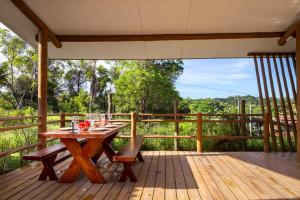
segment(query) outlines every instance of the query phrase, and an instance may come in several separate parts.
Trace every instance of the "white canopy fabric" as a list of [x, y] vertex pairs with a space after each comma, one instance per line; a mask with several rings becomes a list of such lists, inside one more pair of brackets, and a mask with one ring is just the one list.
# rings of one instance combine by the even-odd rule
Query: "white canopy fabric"
[[[129, 35], [152, 34], [180, 34], [203, 33], [235, 33], [258, 32], [276, 32], [284, 31], [296, 20], [297, 14], [300, 9], [300, 0], [108, 0], [25, 0], [25, 2], [49, 27], [56, 35]], [[174, 58], [208, 58], [231, 57], [246, 57], [248, 52], [290, 52], [295, 51], [295, 39], [290, 39], [285, 46], [281, 47], [277, 44], [278, 38], [238, 39], [204, 40], [171, 41], [137, 42], [63, 42], [63, 48], [57, 49], [49, 42], [49, 58], [74, 59], [82, 58], [89, 59], [151, 59]], [[33, 46], [37, 46], [34, 36], [38, 33], [37, 27], [33, 24], [8, 0], [0, 0], [0, 21]]]

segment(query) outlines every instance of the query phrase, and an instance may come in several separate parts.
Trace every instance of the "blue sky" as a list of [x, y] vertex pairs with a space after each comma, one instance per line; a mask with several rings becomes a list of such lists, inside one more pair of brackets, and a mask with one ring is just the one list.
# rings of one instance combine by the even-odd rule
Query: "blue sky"
[[[206, 98], [225, 97], [237, 95], [248, 95], [258, 96], [253, 60], [248, 58], [243, 59], [194, 59], [184, 60], [184, 72], [175, 83], [176, 87], [182, 97], [199, 98]], [[4, 58], [0, 52], [0, 63]], [[7, 28], [2, 24], [0, 23], [0, 28]], [[105, 63], [100, 61], [103, 65]]]
[[176, 82], [176, 87], [182, 97], [198, 98], [215, 97], [225, 97], [237, 95], [248, 95], [258, 96], [258, 94], [253, 59], [247, 58], [239, 58], [237, 59], [202, 59], [184, 60], [184, 71], [183, 73]]

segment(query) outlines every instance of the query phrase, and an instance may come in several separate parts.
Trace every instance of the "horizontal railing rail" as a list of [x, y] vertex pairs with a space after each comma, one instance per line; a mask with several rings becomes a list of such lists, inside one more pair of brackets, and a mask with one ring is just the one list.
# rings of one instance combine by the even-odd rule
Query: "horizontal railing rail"
[[[202, 139], [213, 140], [235, 140], [258, 139], [264, 139], [264, 147], [265, 151], [268, 151], [268, 129], [264, 129], [264, 133], [263, 136], [247, 136], [243, 135], [237, 136], [226, 135], [210, 136], [202, 135], [202, 124], [205, 123], [237, 124], [246, 123], [258, 123], [262, 124], [269, 123], [269, 119], [266, 114], [200, 114], [202, 113], [194, 114], [185, 114], [181, 113], [163, 114], [139, 113], [140, 114], [132, 113], [113, 113], [112, 116], [117, 117], [127, 117], [130, 119], [113, 119], [108, 121], [113, 122], [122, 122], [131, 124], [131, 135], [119, 135], [118, 138], [125, 138], [134, 137], [137, 133], [136, 127], [138, 123], [185, 123], [197, 123], [197, 135], [159, 135], [155, 133], [146, 133], [148, 134], [143, 136], [146, 138], [165, 138], [178, 139], [182, 138], [195, 139], [197, 140], [197, 149], [200, 153], [202, 150]], [[59, 117], [59, 119], [51, 120], [47, 121], [47, 124], [53, 124], [60, 123], [60, 127], [65, 127], [66, 123], [71, 121], [71, 119], [66, 119], [66, 117], [78, 116], [86, 116], [86, 114], [78, 113], [56, 113], [47, 115], [50, 117]], [[42, 144], [40, 142], [33, 144], [27, 144], [0, 152], [0, 158], [5, 157], [11, 154], [22, 151], [34, 148]], [[38, 123], [32, 123], [30, 124], [19, 124], [0, 128], [0, 132], [10, 131], [29, 128], [40, 126]], [[10, 116], [8, 117], [0, 117], [0, 122], [14, 121], [21, 120], [36, 120], [40, 116]], [[238, 119], [203, 119], [203, 117], [238, 117]], [[172, 117], [175, 119], [157, 119], [157, 117]], [[245, 117], [262, 117], [262, 119], [255, 118], [253, 119], [245, 119]], [[155, 117], [155, 119], [148, 119], [151, 117]], [[195, 119], [185, 119], [185, 117], [191, 118]], [[47, 142], [54, 140], [52, 138], [51, 140], [47, 140]], [[147, 119], [143, 119], [144, 117], [148, 117]]]

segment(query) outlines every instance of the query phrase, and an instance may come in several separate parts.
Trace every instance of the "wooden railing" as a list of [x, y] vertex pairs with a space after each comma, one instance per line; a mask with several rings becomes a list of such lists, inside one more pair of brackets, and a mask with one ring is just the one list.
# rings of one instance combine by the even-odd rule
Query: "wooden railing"
[[[112, 114], [115, 116], [130, 116], [130, 119], [126, 120], [123, 119], [119, 120], [111, 120], [111, 122], [131, 122], [131, 136], [118, 136], [121, 137], [135, 137], [137, 134], [137, 123], [150, 123], [155, 122], [178, 123], [197, 123], [197, 133], [195, 136], [191, 135], [181, 135], [183, 136], [175, 135], [144, 135], [145, 138], [174, 138], [172, 139], [181, 138], [185, 138], [196, 139], [197, 143], [197, 151], [202, 153], [203, 147], [203, 139], [214, 140], [236, 140], [259, 139], [263, 139], [264, 143], [264, 151], [269, 152], [269, 128], [264, 128], [263, 136], [245, 136], [247, 135], [231, 136], [228, 135], [224, 136], [203, 136], [203, 129], [202, 127], [203, 123], [213, 123], [234, 124], [257, 123], [264, 124], [264, 127], [269, 127], [270, 118], [268, 113], [262, 114], [204, 114], [200, 113], [194, 114], [142, 114], [133, 113], [129, 114]], [[207, 119], [203, 119], [203, 117], [238, 117], [242, 119], [233, 120], [225, 119], [227, 120]], [[169, 117], [173, 119], [139, 119], [139, 117]], [[245, 117], [262, 117], [262, 119], [258, 119], [246, 120]], [[193, 117], [196, 119], [179, 119], [175, 117]]]
[[[4, 127], [0, 127], [0, 133], [8, 131], [12, 131], [21, 129], [25, 129], [39, 126], [39, 123], [35, 123], [33, 122], [39, 118], [39, 116], [13, 116], [11, 117], [0, 117], [0, 123], [3, 122], [13, 121], [28, 120], [32, 120], [32, 123], [28, 124], [21, 124]], [[36, 148], [36, 147], [46, 145], [41, 142], [36, 142], [38, 143], [30, 144], [26, 144], [22, 146], [14, 148], [13, 148], [0, 152], [0, 158], [2, 158], [10, 155], [14, 153], [21, 152], [25, 150]], [[66, 120], [66, 116], [86, 116], [83, 114], [69, 114], [62, 113], [58, 114], [49, 114], [48, 116], [54, 117], [56, 116], [60, 118], [57, 120], [53, 120], [47, 121], [47, 124], [51, 124], [60, 123], [60, 127], [64, 127], [66, 122], [70, 121], [72, 120]], [[45, 142], [47, 143], [52, 141], [55, 139], [49, 139]]]
[[[248, 136], [244, 135], [234, 136], [225, 135], [215, 136], [204, 136], [202, 132], [203, 128], [203, 123], [217, 123], [230, 124], [228, 123], [236, 124], [255, 123], [259, 123], [264, 124], [264, 127], [269, 127], [270, 121], [270, 116], [268, 113], [262, 114], [204, 114], [200, 113], [194, 114], [138, 114], [133, 112], [131, 113], [115, 113], [111, 115], [118, 117], [126, 117], [129, 119], [114, 119], [109, 122], [126, 122], [131, 124], [131, 129], [130, 136], [120, 135], [119, 138], [134, 137], [137, 135], [137, 123], [151, 123], [155, 122], [168, 123], [196, 123], [196, 135], [144, 135], [145, 138], [171, 138], [176, 139], [183, 138], [196, 139], [197, 143], [197, 151], [201, 153], [203, 149], [202, 144], [204, 139], [213, 140], [236, 140], [259, 139], [263, 139], [264, 143], [264, 151], [269, 153], [269, 128], [264, 128], [263, 136]], [[66, 117], [77, 116], [86, 116], [83, 114], [69, 114], [62, 113], [58, 114], [48, 114], [49, 117], [57, 116], [60, 119], [47, 121], [47, 124], [52, 124], [59, 123], [61, 127], [65, 127], [67, 122], [71, 121], [70, 119], [66, 119]], [[28, 144], [0, 152], [0, 158], [5, 157], [11, 154], [22, 151], [34, 148], [41, 145], [46, 145], [40, 142], [33, 144]], [[40, 125], [34, 122], [30, 124], [23, 124], [4, 127], [0, 128], [0, 134], [2, 132], [29, 128], [33, 127], [37, 127]], [[0, 122], [22, 120], [26, 120], [30, 119], [33, 121], [40, 117], [38, 116], [15, 116], [13, 117], [1, 117]], [[202, 119], [205, 117], [237, 117], [240, 119], [226, 119], [222, 120], [216, 119]], [[246, 117], [262, 117], [262, 119], [257, 119], [247, 120]], [[160, 119], [157, 117], [168, 117], [171, 119]], [[189, 119], [184, 119], [184, 117], [189, 117]], [[148, 117], [148, 120], [143, 118]], [[53, 140], [47, 140], [48, 142]], [[153, 119], [151, 118], [156, 117]]]

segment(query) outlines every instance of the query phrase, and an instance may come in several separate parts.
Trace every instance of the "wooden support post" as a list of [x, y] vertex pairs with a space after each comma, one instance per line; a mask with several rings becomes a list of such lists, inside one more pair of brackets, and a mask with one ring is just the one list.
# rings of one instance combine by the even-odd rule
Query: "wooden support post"
[[[246, 126], [245, 121], [244, 123], [245, 120], [246, 106], [245, 107], [246, 103], [245, 100], [242, 100], [240, 106], [240, 114], [242, 114], [240, 118], [240, 120], [244, 121], [243, 122], [240, 123], [240, 136], [246, 136]], [[242, 143], [242, 149], [245, 150], [246, 148], [246, 140], [243, 140]]]
[[197, 113], [197, 152], [200, 153], [203, 151], [202, 140], [202, 113]]
[[[178, 100], [175, 100], [174, 103], [174, 114], [177, 114], [178, 112], [178, 104], [179, 104]], [[175, 122], [175, 136], [178, 136], [179, 134], [179, 123], [177, 122]], [[177, 151], [178, 151], [178, 139], [176, 138], [174, 138], [174, 150]], [[179, 118], [176, 116], [174, 116], [174, 119], [176, 120]]]
[[136, 126], [137, 114], [135, 112], [131, 112], [131, 138], [135, 138], [136, 136]]
[[[47, 130], [47, 79], [48, 57], [48, 48], [47, 44], [48, 40], [47, 32], [44, 30], [40, 30], [39, 34], [38, 53], [38, 106], [39, 122], [38, 131], [39, 133], [46, 132]], [[46, 139], [44, 138], [38, 138], [40, 145], [37, 147], [40, 149], [46, 147]]]
[[264, 140], [264, 152], [270, 152], [269, 136], [270, 135], [269, 131], [270, 125], [270, 113], [266, 112], [264, 115], [264, 126], [263, 130], [264, 130], [263, 136]]
[[60, 125], [61, 129], [63, 127], [65, 127], [65, 113], [63, 112], [61, 113], [60, 114]]
[[300, 118], [300, 24], [299, 22], [296, 26], [296, 72], [297, 88], [297, 119], [298, 123], [297, 124], [297, 135], [298, 133], [297, 141], [296, 146], [297, 144], [297, 160], [300, 161], [300, 124], [299, 122]]

